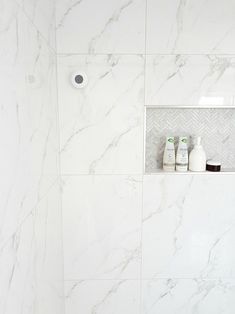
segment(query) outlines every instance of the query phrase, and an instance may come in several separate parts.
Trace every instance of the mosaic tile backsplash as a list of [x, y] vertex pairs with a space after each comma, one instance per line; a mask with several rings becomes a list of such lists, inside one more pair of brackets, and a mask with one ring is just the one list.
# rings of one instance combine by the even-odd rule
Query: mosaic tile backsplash
[[153, 173], [162, 169], [162, 162], [166, 136], [176, 136], [176, 150], [177, 148], [178, 136], [188, 136], [189, 140], [189, 151], [192, 149], [195, 136], [202, 136], [202, 143], [208, 158], [214, 158], [217, 160], [221, 161], [223, 169], [228, 169], [235, 168], [235, 109], [220, 108], [206, 109], [200, 109], [192, 108], [188, 109], [174, 108], [170, 109], [154, 108], [146, 108], [146, 139], [145, 162], [145, 173]]

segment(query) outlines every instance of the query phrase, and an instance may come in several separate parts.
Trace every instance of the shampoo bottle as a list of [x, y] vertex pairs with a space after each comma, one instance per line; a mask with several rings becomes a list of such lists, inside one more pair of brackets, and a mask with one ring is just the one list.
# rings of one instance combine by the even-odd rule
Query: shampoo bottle
[[175, 152], [174, 141], [174, 137], [167, 137], [166, 139], [166, 143], [164, 152], [163, 161], [163, 170], [166, 171], [175, 171]]
[[187, 137], [180, 137], [179, 139], [179, 143], [176, 158], [176, 171], [181, 172], [186, 172], [188, 169], [188, 152]]
[[196, 142], [193, 149], [190, 154], [189, 159], [189, 170], [192, 171], [200, 172], [201, 171], [205, 171], [206, 169], [206, 154], [201, 144], [201, 137], [197, 137]]

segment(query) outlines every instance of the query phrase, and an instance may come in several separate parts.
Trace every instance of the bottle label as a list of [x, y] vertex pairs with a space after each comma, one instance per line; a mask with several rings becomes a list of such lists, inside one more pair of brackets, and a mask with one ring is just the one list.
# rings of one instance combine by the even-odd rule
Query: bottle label
[[188, 169], [188, 164], [182, 165], [181, 163], [180, 165], [176, 165], [176, 171], [187, 171]]

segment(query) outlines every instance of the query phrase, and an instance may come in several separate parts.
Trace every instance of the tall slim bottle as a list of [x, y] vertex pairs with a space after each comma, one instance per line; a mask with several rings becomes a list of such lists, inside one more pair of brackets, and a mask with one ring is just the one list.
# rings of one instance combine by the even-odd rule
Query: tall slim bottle
[[188, 155], [188, 150], [187, 137], [184, 136], [179, 138], [179, 143], [176, 156], [176, 171], [181, 172], [187, 172], [188, 170], [188, 164], [189, 160]]
[[163, 158], [163, 170], [166, 171], [171, 171], [169, 172], [175, 171], [175, 154], [174, 137], [169, 136], [171, 137], [166, 137], [166, 141], [164, 153]]

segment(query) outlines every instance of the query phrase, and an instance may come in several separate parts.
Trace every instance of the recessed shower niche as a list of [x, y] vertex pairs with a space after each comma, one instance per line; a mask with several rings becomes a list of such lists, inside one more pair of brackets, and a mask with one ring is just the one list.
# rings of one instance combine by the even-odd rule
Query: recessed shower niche
[[146, 127], [145, 150], [145, 173], [157, 173], [162, 171], [162, 162], [166, 136], [174, 136], [176, 139], [176, 149], [177, 147], [177, 141], [179, 136], [187, 136], [189, 140], [189, 152], [192, 148], [195, 136], [202, 136], [202, 143], [207, 155], [208, 160], [212, 158], [221, 161], [222, 167], [222, 171], [235, 171], [235, 108], [172, 108], [146, 107]]

